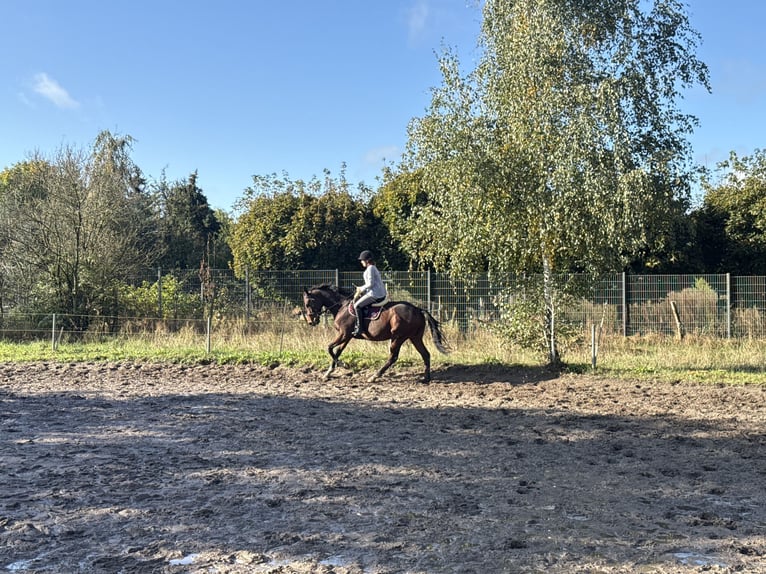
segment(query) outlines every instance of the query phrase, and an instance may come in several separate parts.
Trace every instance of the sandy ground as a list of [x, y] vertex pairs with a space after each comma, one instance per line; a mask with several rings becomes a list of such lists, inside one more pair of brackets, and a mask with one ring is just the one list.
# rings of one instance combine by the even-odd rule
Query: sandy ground
[[766, 572], [766, 386], [739, 387], [614, 381], [585, 376], [552, 377], [541, 371], [448, 367], [435, 370], [435, 383], [419, 385], [419, 370], [396, 369], [376, 384], [343, 371], [326, 383], [318, 371], [259, 367], [41, 363], [24, 365], [0, 364], [0, 571], [75, 573], [412, 573], [589, 572]]

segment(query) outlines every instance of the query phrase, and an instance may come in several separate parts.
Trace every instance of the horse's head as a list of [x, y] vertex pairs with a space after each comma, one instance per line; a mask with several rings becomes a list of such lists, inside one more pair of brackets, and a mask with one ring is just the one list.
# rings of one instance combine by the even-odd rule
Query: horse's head
[[317, 295], [316, 289], [304, 289], [303, 298], [303, 307], [305, 319], [310, 326], [315, 326], [319, 323], [322, 310], [324, 305], [323, 300], [319, 297]]
[[304, 289], [303, 298], [303, 309], [306, 320], [310, 325], [314, 326], [318, 324], [320, 320], [321, 313], [325, 309], [334, 316], [338, 313], [344, 300], [348, 298], [345, 293], [329, 284], [323, 284], [308, 289]]

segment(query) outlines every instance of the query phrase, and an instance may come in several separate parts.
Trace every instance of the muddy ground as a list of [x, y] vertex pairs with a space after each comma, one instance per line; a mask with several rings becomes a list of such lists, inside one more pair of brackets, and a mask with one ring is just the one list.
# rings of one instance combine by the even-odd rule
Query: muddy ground
[[580, 375], [552, 376], [542, 371], [447, 367], [436, 370], [434, 384], [420, 385], [417, 372], [398, 368], [376, 384], [342, 371], [328, 383], [316, 371], [261, 367], [43, 363], [24, 365], [0, 364], [0, 571], [75, 573], [350, 573], [651, 572], [766, 572], [766, 386], [741, 387], [614, 381]]

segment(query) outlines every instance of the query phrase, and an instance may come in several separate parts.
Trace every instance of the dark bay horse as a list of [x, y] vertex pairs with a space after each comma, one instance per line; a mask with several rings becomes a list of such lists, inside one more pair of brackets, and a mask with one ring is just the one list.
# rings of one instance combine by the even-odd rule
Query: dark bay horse
[[[391, 341], [389, 360], [369, 379], [372, 381], [381, 376], [398, 358], [401, 347], [409, 339], [423, 359], [425, 366], [424, 382], [431, 381], [430, 364], [430, 354], [423, 341], [426, 325], [429, 326], [433, 340], [438, 350], [444, 354], [448, 353], [445, 342], [438, 323], [429, 312], [408, 302], [390, 302], [385, 305], [377, 319], [364, 318], [362, 325], [366, 328], [362, 338], [372, 341]], [[321, 313], [326, 310], [333, 315], [337, 335], [327, 348], [332, 360], [324, 378], [328, 378], [339, 363], [339, 357], [352, 338], [352, 334], [355, 324], [355, 316], [351, 314], [350, 305], [352, 301], [352, 293], [325, 283], [304, 290], [303, 297], [305, 316], [308, 323], [313, 326], [319, 323]]]

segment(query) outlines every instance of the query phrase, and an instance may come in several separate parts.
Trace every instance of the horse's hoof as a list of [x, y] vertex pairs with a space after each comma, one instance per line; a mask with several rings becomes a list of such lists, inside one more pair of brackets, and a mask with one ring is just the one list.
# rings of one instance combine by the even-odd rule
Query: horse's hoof
[[368, 382], [370, 383], [374, 382], [378, 379], [378, 375], [376, 374], [368, 378]]

